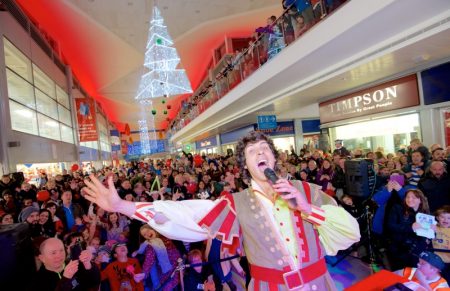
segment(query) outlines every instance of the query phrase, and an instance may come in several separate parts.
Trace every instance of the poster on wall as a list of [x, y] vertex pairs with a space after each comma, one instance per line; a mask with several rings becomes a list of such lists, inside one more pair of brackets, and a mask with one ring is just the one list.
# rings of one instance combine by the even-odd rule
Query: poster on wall
[[86, 98], [75, 98], [76, 104], [76, 109], [77, 119], [79, 127], [79, 132], [80, 142], [96, 141], [98, 140], [98, 136], [96, 124], [96, 117], [94, 100]]

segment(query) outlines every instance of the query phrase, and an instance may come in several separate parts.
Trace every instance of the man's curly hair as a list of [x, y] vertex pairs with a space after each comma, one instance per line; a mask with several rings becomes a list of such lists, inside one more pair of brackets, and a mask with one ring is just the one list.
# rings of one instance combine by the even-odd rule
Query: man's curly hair
[[[246, 135], [241, 138], [238, 142], [236, 149], [236, 158], [237, 164], [244, 179], [251, 179], [251, 175], [246, 167], [245, 150], [246, 146], [249, 144], [255, 143], [259, 141], [263, 140], [267, 142], [276, 160], [278, 159], [278, 153], [271, 138], [265, 134], [261, 132], [257, 131], [251, 131]], [[274, 169], [275, 171], [278, 169]], [[276, 168], [276, 163], [275, 166]]]

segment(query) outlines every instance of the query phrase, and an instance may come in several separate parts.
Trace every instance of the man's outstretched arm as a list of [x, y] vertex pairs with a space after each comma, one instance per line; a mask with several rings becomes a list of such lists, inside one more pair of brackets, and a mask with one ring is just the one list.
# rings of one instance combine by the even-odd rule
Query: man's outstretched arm
[[129, 217], [132, 217], [136, 210], [135, 202], [128, 201], [121, 199], [115, 187], [111, 176], [107, 177], [108, 189], [98, 180], [98, 178], [91, 174], [90, 177], [90, 181], [86, 179], [84, 181], [87, 187], [83, 188], [85, 193], [85, 198], [91, 202], [96, 204], [100, 207], [106, 211], [111, 212], [119, 212]]

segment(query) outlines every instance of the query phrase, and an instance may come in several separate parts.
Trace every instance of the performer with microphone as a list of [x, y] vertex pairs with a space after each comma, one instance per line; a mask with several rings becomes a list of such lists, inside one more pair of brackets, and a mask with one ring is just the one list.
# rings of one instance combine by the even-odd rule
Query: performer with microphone
[[251, 132], [240, 139], [236, 150], [237, 162], [243, 176], [251, 182], [251, 186], [244, 191], [228, 195], [213, 202], [209, 200], [157, 201], [153, 203], [124, 201], [118, 196], [111, 179], [108, 180], [109, 190], [92, 175], [90, 181], [86, 181], [86, 198], [108, 211], [116, 211], [146, 222], [163, 235], [169, 238], [185, 241], [197, 241], [220, 237], [224, 247], [228, 247], [231, 255], [235, 253], [241, 242], [250, 265], [251, 281], [248, 290], [337, 290], [327, 270], [324, 255], [335, 255], [338, 250], [347, 248], [360, 239], [358, 222], [347, 212], [337, 206], [333, 199], [321, 191], [319, 186], [303, 182], [278, 178], [274, 172], [278, 155], [272, 140], [261, 132]]

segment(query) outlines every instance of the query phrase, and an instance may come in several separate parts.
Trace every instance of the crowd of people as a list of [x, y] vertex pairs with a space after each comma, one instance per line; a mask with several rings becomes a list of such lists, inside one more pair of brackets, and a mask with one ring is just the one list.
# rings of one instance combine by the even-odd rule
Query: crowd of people
[[[226, 248], [220, 246], [220, 241], [190, 243], [168, 239], [144, 223], [115, 212], [108, 212], [85, 199], [84, 188], [88, 173], [65, 172], [54, 177], [41, 176], [45, 181], [38, 186], [3, 175], [0, 182], [0, 224], [24, 223], [28, 225], [29, 234], [36, 249], [36, 269], [34, 290], [51, 290], [49, 286], [72, 287], [79, 290], [122, 290], [171, 290], [184, 286], [185, 290], [240, 290], [249, 282], [249, 271], [244, 254], [217, 264], [217, 260], [231, 257]], [[277, 175], [283, 179], [305, 181], [317, 185], [359, 221], [363, 237], [357, 247], [362, 247], [366, 244], [364, 235], [370, 227], [374, 238], [372, 243], [386, 254], [385, 268], [392, 270], [412, 268], [415, 275], [423, 279], [419, 261], [425, 252], [434, 256], [432, 262], [440, 261], [436, 268], [448, 280], [450, 256], [446, 251], [450, 250], [450, 179], [446, 170], [449, 152], [436, 143], [428, 148], [415, 138], [406, 150], [400, 150], [395, 153], [384, 153], [382, 149], [365, 153], [358, 149], [348, 151], [338, 139], [334, 153], [324, 153], [319, 149], [309, 150], [305, 147], [298, 152], [279, 152], [277, 163]], [[184, 153], [178, 157], [129, 163], [118, 168], [107, 167], [91, 173], [106, 184], [107, 177], [112, 176], [114, 186], [122, 199], [130, 201], [151, 202], [159, 200], [213, 200], [249, 188], [249, 176], [243, 175], [235, 155], [222, 156], [215, 154], [203, 156]], [[366, 158], [373, 161], [376, 174], [376, 184], [371, 197], [354, 197], [346, 193], [345, 162], [357, 158]], [[437, 222], [422, 226], [416, 217], [418, 213], [434, 215]], [[372, 226], [365, 225], [364, 207], [369, 204], [373, 213]], [[431, 227], [434, 239], [421, 236], [418, 230]], [[183, 269], [184, 262], [194, 266]]]

